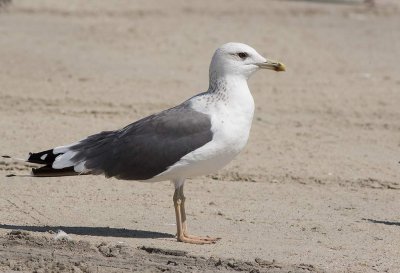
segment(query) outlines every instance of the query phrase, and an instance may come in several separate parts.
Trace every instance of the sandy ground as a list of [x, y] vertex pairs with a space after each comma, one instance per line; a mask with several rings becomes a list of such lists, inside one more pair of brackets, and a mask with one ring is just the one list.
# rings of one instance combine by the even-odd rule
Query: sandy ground
[[[29, 151], [37, 151], [69, 143], [102, 130], [116, 129], [146, 115], [170, 107], [207, 88], [209, 60], [215, 48], [228, 41], [239, 41], [254, 46], [262, 55], [283, 61], [287, 66], [287, 73], [260, 72], [251, 79], [250, 85], [257, 107], [248, 145], [238, 158], [217, 174], [191, 179], [186, 184], [190, 228], [194, 234], [223, 237], [216, 245], [189, 245], [176, 242], [172, 197], [173, 189], [169, 182], [150, 184], [88, 176], [80, 177], [37, 179], [5, 176], [10, 173], [28, 174], [29, 166], [4, 159], [0, 161], [0, 272], [49, 272], [215, 272], [400, 272], [400, 106], [400, 5], [395, 1], [378, 1], [375, 9], [368, 8], [359, 1], [336, 4], [295, 1], [92, 1], [39, 1], [15, 1], [0, 11], [0, 153], [24, 158]], [[72, 241], [54, 241], [56, 229], [67, 231]]]

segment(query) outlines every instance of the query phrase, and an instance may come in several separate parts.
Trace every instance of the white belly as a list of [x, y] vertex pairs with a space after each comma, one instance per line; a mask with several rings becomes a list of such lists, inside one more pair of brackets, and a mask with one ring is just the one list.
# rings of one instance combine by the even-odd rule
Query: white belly
[[172, 180], [181, 179], [213, 173], [217, 171], [229, 163], [243, 149], [247, 142], [251, 126], [254, 110], [254, 102], [249, 92], [249, 96], [244, 101], [242, 100], [236, 105], [231, 102], [228, 108], [224, 102], [214, 104], [211, 112], [211, 119], [213, 135], [213, 139], [203, 146], [184, 156], [175, 164], [162, 173], [149, 180], [152, 181]]

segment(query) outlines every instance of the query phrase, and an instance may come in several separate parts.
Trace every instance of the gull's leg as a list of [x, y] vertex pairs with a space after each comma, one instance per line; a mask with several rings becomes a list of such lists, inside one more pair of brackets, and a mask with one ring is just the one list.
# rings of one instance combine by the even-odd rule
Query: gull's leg
[[176, 217], [177, 233], [177, 240], [182, 242], [196, 244], [211, 244], [216, 242], [220, 238], [200, 237], [187, 235], [186, 219], [186, 215], [184, 207], [183, 184], [182, 182], [177, 189], [176, 187], [174, 194], [173, 199]]
[[177, 233], [177, 240], [181, 242], [196, 244], [205, 244], [209, 242], [191, 238], [185, 236], [183, 232], [183, 226], [181, 210], [182, 201], [180, 195], [179, 188], [175, 190], [173, 199], [176, 217]]
[[174, 206], [176, 217], [177, 236], [179, 242], [179, 236], [183, 234], [182, 221], [180, 205], [181, 207], [181, 201], [179, 198], [179, 191], [180, 190], [176, 189], [175, 190], [173, 197]]
[[190, 238], [199, 240], [203, 240], [208, 241], [212, 243], [215, 242], [221, 238], [214, 238], [206, 236], [207, 237], [189, 235], [187, 227], [186, 215], [185, 208], [185, 201], [186, 199], [183, 192], [183, 186], [184, 188], [183, 184], [178, 190], [179, 190], [179, 194], [181, 198], [181, 203], [180, 210], [181, 208], [182, 225], [182, 229], [184, 236]]
[[186, 218], [185, 205], [185, 201], [186, 199], [183, 193], [183, 186], [184, 188], [183, 184], [179, 189], [178, 187], [179, 195], [181, 198], [181, 205], [180, 210], [182, 217], [182, 227], [183, 233], [184, 235], [190, 237], [188, 236], [187, 225]]

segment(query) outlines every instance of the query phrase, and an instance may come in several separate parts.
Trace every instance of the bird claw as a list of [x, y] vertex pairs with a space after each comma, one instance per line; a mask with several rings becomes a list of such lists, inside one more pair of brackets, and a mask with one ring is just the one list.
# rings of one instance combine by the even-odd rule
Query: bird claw
[[213, 238], [208, 236], [204, 237], [200, 236], [195, 236], [186, 234], [182, 234], [182, 235], [177, 237], [177, 240], [181, 242], [195, 244], [214, 244], [219, 240], [222, 238]]

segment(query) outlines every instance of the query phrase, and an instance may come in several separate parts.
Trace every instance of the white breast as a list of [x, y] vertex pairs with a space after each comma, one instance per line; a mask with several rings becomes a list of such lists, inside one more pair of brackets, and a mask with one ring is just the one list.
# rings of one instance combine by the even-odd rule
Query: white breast
[[246, 84], [236, 84], [233, 90], [228, 88], [229, 95], [223, 96], [216, 94], [212, 94], [207, 100], [207, 97], [196, 97], [192, 99], [192, 106], [195, 110], [210, 115], [211, 119], [213, 138], [210, 142], [205, 145], [186, 155], [179, 161], [164, 172], [153, 178], [152, 181], [170, 180], [180, 178], [185, 178], [208, 174], [215, 172], [223, 167], [227, 164], [243, 149], [247, 142], [251, 126], [254, 110], [254, 101], [247, 86], [247, 82], [243, 82]]

